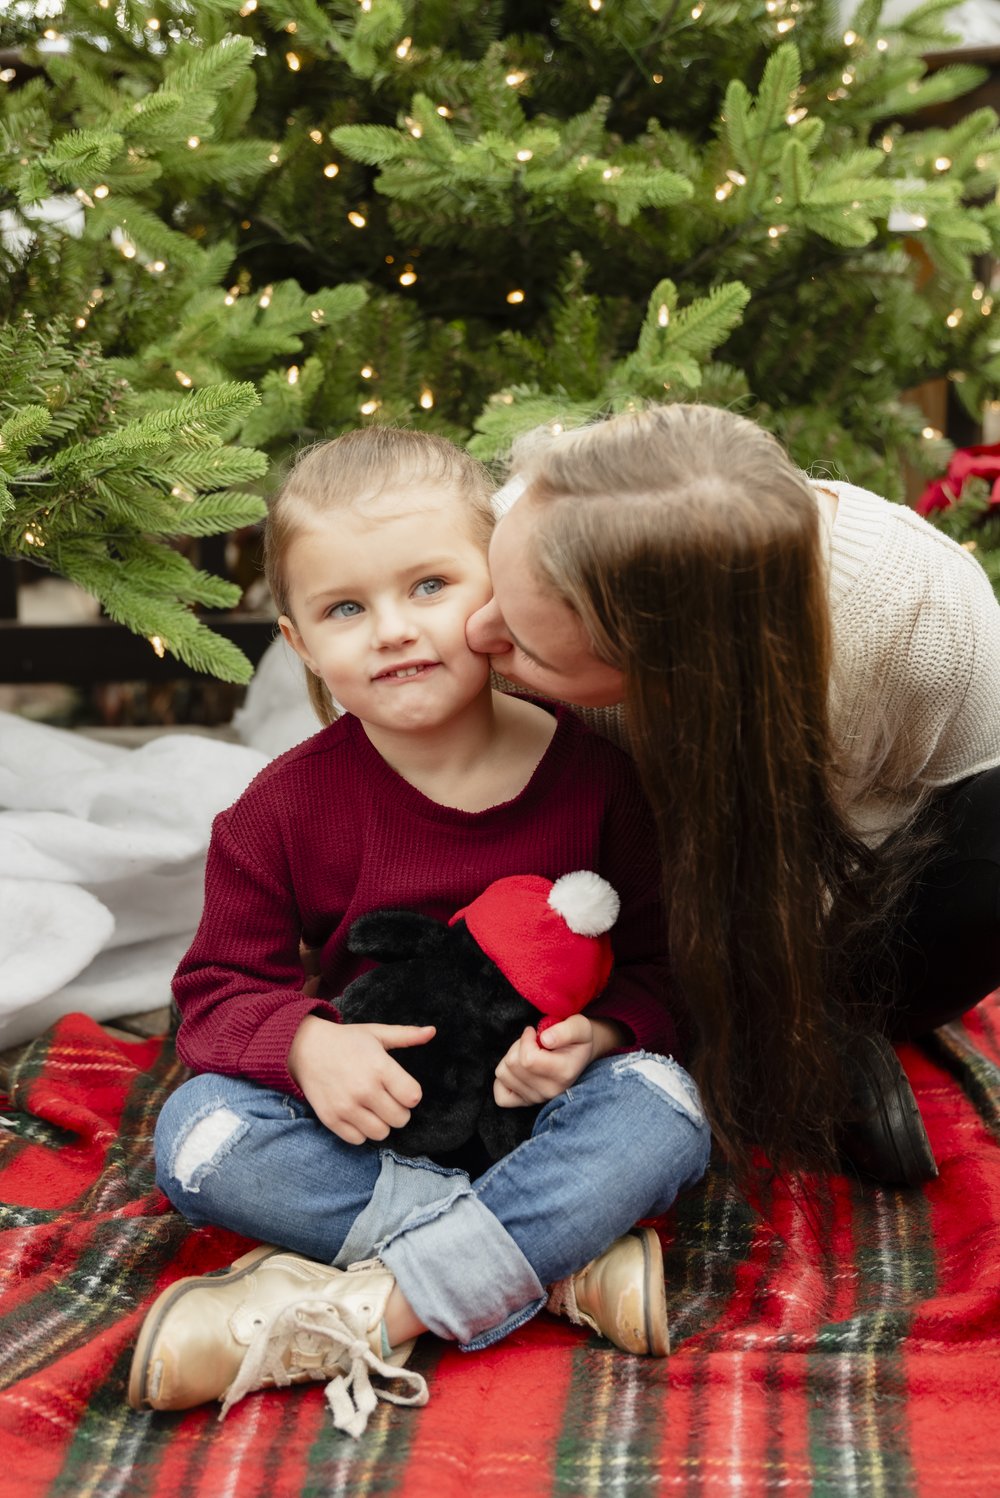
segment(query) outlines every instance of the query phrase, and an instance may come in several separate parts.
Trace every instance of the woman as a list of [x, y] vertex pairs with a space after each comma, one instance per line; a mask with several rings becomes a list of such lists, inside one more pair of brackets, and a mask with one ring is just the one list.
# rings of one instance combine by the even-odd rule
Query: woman
[[520, 446], [513, 465], [524, 494], [497, 526], [489, 555], [496, 597], [469, 622], [468, 641], [519, 687], [591, 708], [623, 704], [625, 723], [656, 818], [663, 855], [673, 977], [690, 1018], [695, 1071], [718, 1140], [739, 1168], [759, 1146], [773, 1165], [831, 1164], [840, 1152], [883, 1181], [914, 1183], [937, 1173], [912, 1092], [887, 1039], [917, 1036], [966, 1011], [1000, 983], [1000, 607], [974, 557], [911, 512], [844, 483], [810, 483], [773, 437], [740, 416], [708, 407], [671, 404]]

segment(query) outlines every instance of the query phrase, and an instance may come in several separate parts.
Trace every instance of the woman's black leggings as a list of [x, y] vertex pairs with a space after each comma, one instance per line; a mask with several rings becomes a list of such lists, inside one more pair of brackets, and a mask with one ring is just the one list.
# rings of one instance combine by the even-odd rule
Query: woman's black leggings
[[938, 794], [928, 810], [942, 834], [941, 850], [934, 854], [918, 879], [909, 913], [901, 927], [895, 953], [899, 977], [899, 997], [889, 1022], [890, 1035], [899, 1040], [918, 1036], [961, 1015], [1000, 986], [1000, 767], [982, 772]]

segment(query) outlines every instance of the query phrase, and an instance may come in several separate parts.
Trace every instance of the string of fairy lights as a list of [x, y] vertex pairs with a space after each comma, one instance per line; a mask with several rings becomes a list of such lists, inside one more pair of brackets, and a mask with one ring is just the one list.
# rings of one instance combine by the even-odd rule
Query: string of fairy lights
[[[765, 0], [765, 13], [773, 20], [776, 37], [783, 37], [793, 30], [803, 9], [802, 0]], [[732, 167], [714, 189], [714, 200], [723, 204], [748, 182], [745, 174]], [[858, 78], [858, 63], [846, 63], [838, 87], [826, 95], [829, 102], [845, 99]], [[807, 91], [799, 87], [784, 120], [791, 129], [809, 116], [809, 106], [795, 101]], [[346, 210], [346, 221], [356, 232], [365, 230], [370, 222], [363, 204]], [[139, 252], [134, 242], [123, 229], [112, 237], [124, 259], [134, 259]], [[93, 200], [84, 189], [77, 189], [75, 195], [85, 207], [110, 196], [111, 188], [103, 182], [93, 189]], [[411, 260], [404, 262], [396, 277], [401, 288], [415, 286], [420, 277]], [[852, 28], [843, 32], [842, 42], [847, 52], [863, 52], [867, 40]], [[397, 60], [404, 63], [413, 58], [413, 37], [407, 34], [392, 49]], [[773, 243], [789, 232], [789, 224], [777, 222], [765, 226], [765, 238]], [[529, 79], [525, 70], [514, 67], [505, 74], [505, 83], [517, 89]], [[512, 287], [503, 294], [508, 306], [521, 306], [527, 298], [522, 287]], [[321, 168], [323, 177], [330, 182], [340, 176], [340, 163], [328, 159]], [[908, 217], [907, 228], [913, 233], [927, 227], [927, 217], [915, 212]], [[285, 54], [285, 64], [294, 73], [301, 69], [302, 57], [290, 49]], [[535, 152], [524, 146], [514, 148], [515, 159], [524, 166], [532, 160]], [[418, 122], [408, 115], [404, 122], [413, 139], [420, 140], [424, 134]], [[168, 268], [165, 260], [157, 258], [144, 263], [150, 274], [160, 274]], [[954, 308], [945, 319], [948, 328], [958, 327], [965, 313], [962, 308]], [[624, 175], [621, 166], [604, 167], [602, 179], [610, 183]], [[688, 14], [695, 23], [705, 14], [707, 0], [697, 0]], [[85, 328], [94, 305], [91, 300], [74, 322], [78, 330]], [[240, 17], [250, 17], [258, 9], [258, 0], [245, 0], [239, 11]], [[939, 173], [947, 171], [953, 163], [943, 155], [935, 160], [932, 167]], [[587, 9], [596, 16], [605, 9], [604, 0], [586, 0]], [[324, 133], [316, 126], [306, 133], [314, 144], [323, 145]], [[984, 316], [992, 313], [993, 297], [982, 296], [979, 309]], [[154, 34], [161, 30], [161, 20], [151, 15], [143, 25]], [[46, 28], [43, 38], [52, 45], [63, 40], [54, 28]], [[874, 40], [874, 51], [884, 54], [890, 43], [881, 35]], [[185, 142], [190, 150], [198, 150], [203, 142], [193, 133]], [[444, 103], [436, 108], [442, 118], [453, 118], [453, 111]], [[296, 20], [285, 23], [285, 33], [294, 36], [299, 29]], [[7, 69], [0, 73], [0, 81], [13, 81], [17, 70]], [[881, 144], [887, 153], [893, 149], [893, 136], [886, 133]], [[276, 146], [267, 159], [272, 166], [280, 163], [280, 151]], [[358, 0], [361, 11], [370, 12], [376, 0]], [[123, 11], [118, 13], [118, 23], [122, 28], [130, 24]], [[663, 83], [663, 73], [653, 72], [650, 80], [655, 84]], [[224, 301], [233, 306], [237, 294], [231, 290]], [[111, 0], [96, 0], [100, 8], [108, 9]], [[185, 384], [189, 377], [177, 371], [178, 382]], [[252, 225], [248, 218], [240, 222], [244, 231]], [[395, 256], [386, 255], [386, 264], [395, 265]], [[366, 400], [360, 408], [363, 414], [372, 401]], [[781, 195], [774, 196], [774, 205], [781, 206]], [[587, 165], [588, 157], [581, 156], [579, 166]], [[914, 93], [919, 85], [912, 81], [908, 86]], [[261, 297], [259, 305], [265, 308], [270, 302]]]
[[[847, 55], [837, 86], [825, 94], [829, 104], [847, 99], [863, 74], [864, 57], [869, 49], [885, 54], [890, 44], [884, 36], [876, 36], [873, 42], [849, 28], [841, 38]], [[764, 9], [778, 40], [794, 30], [803, 11], [803, 0], [765, 0]], [[993, 291], [978, 281], [971, 291], [971, 307], [953, 307], [944, 320], [948, 329], [957, 329], [968, 315], [991, 316], [994, 305]], [[748, 184], [748, 176], [733, 165], [713, 188], [715, 202], [724, 204]], [[393, 269], [398, 285], [407, 290], [420, 280], [413, 261], [387, 254], [384, 262]], [[792, 130], [809, 116], [805, 85], [796, 88], [783, 121]], [[139, 248], [123, 224], [112, 230], [111, 240], [126, 261], [139, 257]], [[73, 195], [86, 208], [113, 197], [111, 185], [100, 182], [89, 191], [78, 187]], [[104, 298], [103, 289], [95, 286], [73, 324], [81, 333]], [[361, 233], [370, 226], [366, 205], [358, 203], [345, 211], [346, 224]], [[415, 60], [413, 36], [405, 35], [390, 49], [398, 62], [405, 65]], [[530, 78], [528, 70], [511, 65], [504, 79], [510, 89], [520, 89]], [[250, 286], [238, 283], [229, 287], [222, 300], [228, 308], [252, 293]], [[789, 233], [790, 224], [775, 221], [764, 226], [765, 241], [773, 244]], [[342, 166], [325, 151], [320, 173], [330, 183], [340, 176]], [[377, 395], [366, 393], [358, 408], [361, 416], [373, 417], [383, 404]], [[424, 381], [416, 398], [421, 409], [428, 412], [435, 407], [434, 391]], [[906, 230], [915, 233], [927, 227], [928, 219], [920, 212], [906, 212]], [[522, 306], [528, 297], [524, 288], [514, 286], [502, 293], [510, 307]], [[289, 72], [300, 73], [305, 57], [291, 47], [283, 55]], [[527, 166], [536, 154], [530, 147], [514, 143], [513, 152], [518, 165]], [[263, 313], [270, 307], [275, 288], [270, 284], [257, 293], [257, 306]], [[582, 0], [583, 7], [596, 17], [612, 8], [605, 0]], [[158, 257], [142, 263], [150, 275], [161, 275], [169, 268], [166, 260]], [[613, 163], [601, 169], [603, 181], [618, 182], [626, 169]], [[23, 534], [27, 545], [44, 547], [44, 536], [36, 524]], [[947, 173], [954, 163], [944, 154], [928, 163], [935, 174]], [[697, 0], [688, 12], [691, 22], [699, 22], [712, 0]], [[306, 131], [307, 140], [319, 148], [327, 145], [325, 134], [317, 125]], [[404, 124], [412, 138], [419, 142], [424, 133], [417, 119], [405, 115]], [[883, 135], [880, 146], [887, 155], [894, 150], [900, 127]], [[196, 382], [188, 372], [176, 368], [174, 375], [182, 389], [191, 389]], [[358, 374], [366, 384], [379, 379], [373, 365], [365, 362]], [[156, 37], [164, 30], [160, 18], [149, 16], [143, 27]], [[299, 384], [301, 367], [293, 363], [285, 369], [289, 387]], [[655, 320], [660, 328], [669, 326], [670, 312], [666, 304], [659, 306]], [[247, 19], [258, 9], [258, 0], [244, 0], [238, 15]], [[64, 41], [54, 28], [46, 28], [43, 39], [55, 48]], [[14, 83], [18, 70], [11, 66], [0, 70], [1, 83]], [[201, 150], [203, 140], [194, 133], [185, 140], [188, 150]], [[132, 26], [132, 21], [120, 7], [115, 17], [122, 30]], [[442, 102], [436, 112], [445, 121], [454, 117], [454, 110]], [[276, 145], [267, 157], [270, 165], [280, 165], [281, 151]], [[656, 70], [648, 76], [653, 85], [662, 85], [665, 74]], [[357, 0], [361, 11], [370, 12], [378, 0]], [[942, 434], [928, 425], [922, 436], [936, 441]], [[282, 28], [292, 38], [299, 27], [293, 19]], [[322, 309], [310, 313], [316, 325], [324, 321]], [[990, 161], [983, 156], [975, 162], [979, 170], [986, 169]], [[948, 377], [957, 381], [965, 378], [964, 371], [954, 370]], [[101, 10], [109, 9], [113, 0], [95, 0]], [[923, 186], [922, 180], [900, 184], [902, 189]], [[577, 161], [581, 170], [591, 162], [584, 154]], [[180, 40], [181, 32], [168, 27], [168, 36]], [[248, 230], [253, 222], [245, 217], [240, 228]], [[772, 203], [780, 208], [782, 195], [776, 194]], [[914, 94], [920, 85], [912, 81], [907, 86]], [[914, 165], [921, 170], [925, 165], [918, 157]], [[845, 214], [862, 206], [855, 201]]]

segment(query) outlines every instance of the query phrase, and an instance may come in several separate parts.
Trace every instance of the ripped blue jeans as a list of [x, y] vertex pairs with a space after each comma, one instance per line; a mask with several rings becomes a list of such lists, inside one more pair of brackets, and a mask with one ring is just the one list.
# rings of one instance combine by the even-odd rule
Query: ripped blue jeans
[[166, 1102], [156, 1128], [157, 1177], [162, 1190], [191, 1222], [216, 1224], [339, 1267], [377, 1254], [389, 1268], [417, 1316], [436, 1334], [472, 1350], [491, 1344], [531, 1318], [545, 1304], [547, 1286], [581, 1268], [639, 1220], [665, 1212], [681, 1189], [698, 1181], [709, 1163], [710, 1135], [693, 1080], [675, 1061], [649, 1052], [604, 1057], [591, 1064], [571, 1087], [541, 1108], [531, 1137], [475, 1179], [423, 1157], [411, 1159], [375, 1144], [347, 1145], [320, 1123], [306, 1102], [239, 1079], [204, 1073], [183, 1084]]

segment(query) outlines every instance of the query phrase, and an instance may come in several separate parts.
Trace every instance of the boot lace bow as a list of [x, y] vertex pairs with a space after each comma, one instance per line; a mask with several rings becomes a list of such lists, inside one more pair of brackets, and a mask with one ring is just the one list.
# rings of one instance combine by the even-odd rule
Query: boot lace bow
[[[303, 1378], [330, 1378], [323, 1391], [336, 1428], [356, 1438], [363, 1433], [379, 1399], [401, 1406], [421, 1406], [429, 1400], [426, 1381], [420, 1373], [386, 1363], [368, 1344], [366, 1328], [352, 1316], [319, 1298], [304, 1298], [281, 1306], [270, 1318], [261, 1320], [250, 1341], [240, 1367], [224, 1396], [220, 1420], [248, 1393], [266, 1385], [284, 1386]], [[405, 1386], [407, 1393], [372, 1385], [373, 1374]]]

